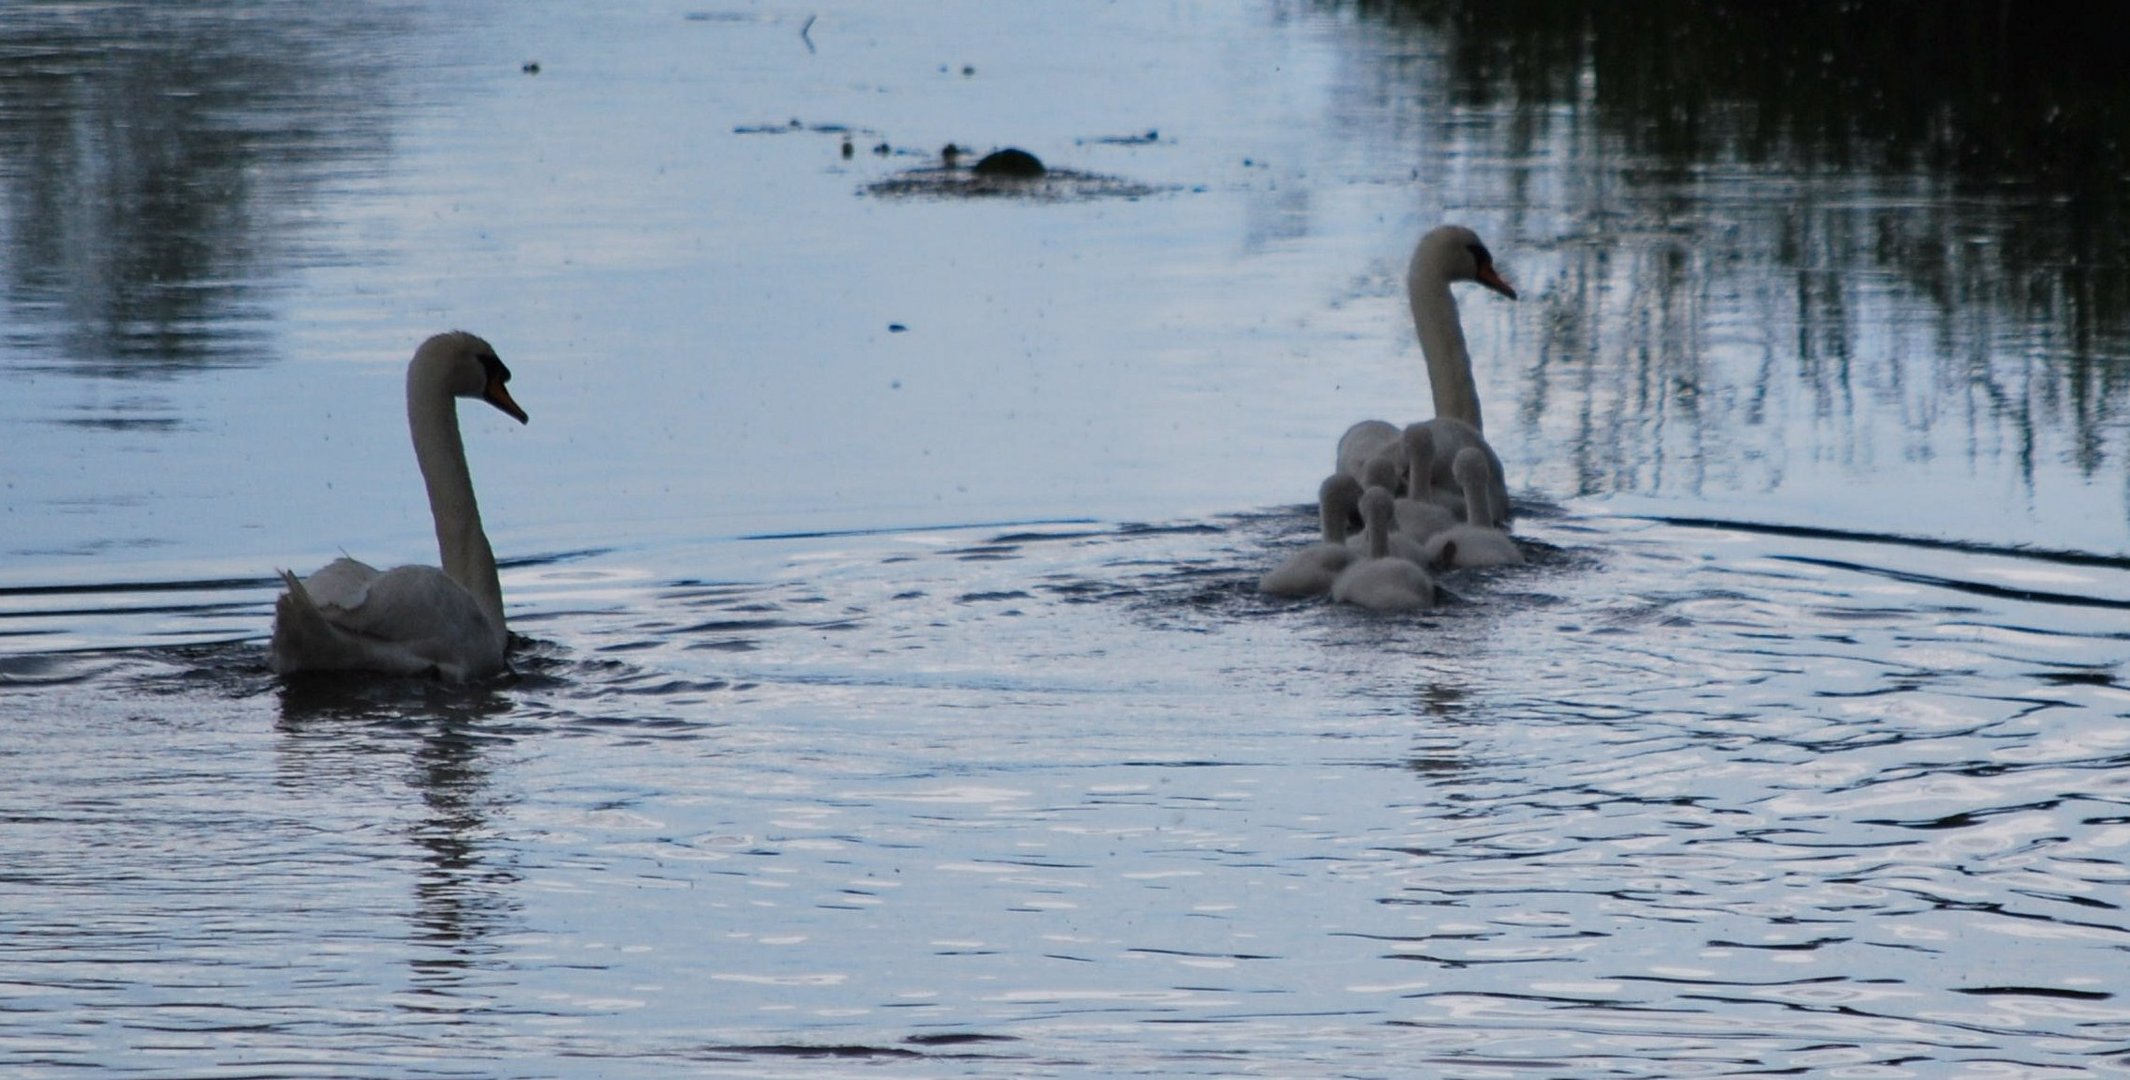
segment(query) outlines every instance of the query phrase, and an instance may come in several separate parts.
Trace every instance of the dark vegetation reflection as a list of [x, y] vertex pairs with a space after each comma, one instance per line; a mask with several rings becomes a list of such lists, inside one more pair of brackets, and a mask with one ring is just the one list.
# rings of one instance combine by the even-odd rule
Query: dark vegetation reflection
[[204, 366], [259, 362], [270, 334], [272, 283], [306, 259], [293, 228], [326, 183], [378, 167], [387, 137], [391, 82], [383, 77], [381, 38], [402, 33], [396, 5], [278, 5], [144, 2], [111, 4], [11, 3], [0, 16], [0, 241], [7, 245], [0, 276], [8, 323], [0, 364], [108, 377], [167, 375]]
[[[1561, 244], [1545, 322], [1534, 369], [1523, 374], [1520, 419], [1530, 426], [1586, 392], [1594, 400], [1575, 439], [1574, 482], [1581, 492], [1710, 488], [1728, 480], [1719, 459], [1782, 452], [1736, 446], [1741, 431], [1814, 421], [1898, 417], [1911, 460], [1944, 453], [1944, 430], [1962, 431], [1965, 454], [2008, 456], [2030, 487], [2038, 457], [2090, 476], [2121, 464], [2130, 356], [2130, 221], [2125, 208], [2130, 159], [2130, 68], [2120, 61], [2130, 7], [1992, 3], [1607, 3], [1417, 0], [1323, 3], [1357, 30], [1349, 122], [1380, 114], [1438, 161], [1497, 161], [1503, 176], [1469, 186], [1536, 244]], [[1712, 371], [1714, 347], [1742, 334], [1762, 360]], [[1860, 465], [1838, 433], [1805, 450]], [[1638, 424], [1691, 428], [1692, 437], [1655, 443]], [[1780, 461], [1757, 471], [1761, 487], [1780, 486]], [[1420, 179], [1451, 166], [1421, 162]], [[1795, 385], [1801, 404], [1778, 400]]]

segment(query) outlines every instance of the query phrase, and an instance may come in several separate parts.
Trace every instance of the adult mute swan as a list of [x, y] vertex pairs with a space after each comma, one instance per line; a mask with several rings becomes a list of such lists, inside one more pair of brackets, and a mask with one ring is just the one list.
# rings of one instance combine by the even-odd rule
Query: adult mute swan
[[1360, 506], [1369, 545], [1369, 557], [1346, 568], [1334, 581], [1331, 592], [1334, 599], [1376, 610], [1410, 610], [1432, 606], [1436, 600], [1433, 579], [1415, 563], [1390, 554], [1394, 495], [1384, 487], [1372, 487], [1363, 494]]
[[1436, 533], [1426, 543], [1431, 565], [1447, 565], [1459, 568], [1476, 568], [1520, 564], [1525, 561], [1520, 551], [1504, 531], [1481, 524], [1487, 512], [1488, 460], [1477, 447], [1466, 447], [1457, 454], [1452, 466], [1467, 500], [1467, 521]]
[[434, 674], [449, 680], [478, 679], [504, 670], [508, 639], [496, 563], [481, 523], [459, 429], [455, 398], [480, 398], [523, 424], [528, 418], [506, 389], [510, 374], [487, 341], [466, 332], [447, 332], [422, 342], [408, 367], [406, 385], [408, 423], [430, 504], [443, 566], [404, 566], [383, 572], [351, 558], [339, 558], [303, 580], [281, 570], [288, 591], [277, 601], [270, 664], [279, 675], [321, 670], [367, 670], [401, 675]]
[[1336, 575], [1354, 560], [1355, 554], [1346, 543], [1350, 519], [1355, 512], [1362, 493], [1359, 483], [1345, 474], [1334, 474], [1320, 484], [1319, 497], [1321, 540], [1291, 555], [1259, 580], [1259, 590], [1265, 594], [1294, 597], [1320, 595], [1328, 591]]
[[[1470, 358], [1450, 284], [1462, 281], [1473, 281], [1512, 300], [1518, 293], [1495, 270], [1490, 252], [1472, 229], [1448, 224], [1427, 232], [1416, 245], [1407, 273], [1409, 304], [1426, 365], [1436, 416], [1436, 487], [1454, 485], [1450, 464], [1461, 448], [1484, 445], [1482, 416]], [[1400, 430], [1382, 420], [1355, 423], [1339, 440], [1338, 467], [1359, 478], [1366, 462], [1400, 437]], [[1488, 503], [1499, 508], [1492, 520], [1506, 521], [1509, 506], [1505, 486]], [[1496, 457], [1494, 485], [1501, 486], [1501, 470]]]

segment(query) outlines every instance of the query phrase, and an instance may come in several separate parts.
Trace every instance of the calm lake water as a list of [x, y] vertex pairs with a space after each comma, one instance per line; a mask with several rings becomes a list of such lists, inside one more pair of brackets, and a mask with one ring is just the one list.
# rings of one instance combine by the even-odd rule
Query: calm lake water
[[[0, 1067], [23, 1077], [1233, 1076], [2080, 1076], [2130, 1073], [2130, 698], [2118, 670], [2130, 641], [2130, 292], [2116, 27], [2050, 13], [2013, 27], [1935, 6], [1763, 15], [1696, 4], [1530, 11], [1450, 4], [19, 4], [0, 17], [0, 840]], [[1458, 295], [1531, 566], [1447, 577], [1451, 603], [1411, 617], [1260, 598], [1255, 576], [1315, 529], [1309, 498], [1347, 422], [1429, 409], [1400, 279], [1413, 239], [1445, 219], [1478, 228], [1523, 299]], [[529, 425], [467, 409], [468, 448], [521, 649], [515, 678], [473, 689], [391, 680], [277, 681], [264, 664], [277, 567], [435, 561], [399, 392], [412, 346], [450, 326], [483, 333], [511, 366]], [[947, 142], [1028, 148], [1068, 174], [1018, 193], [929, 190]]]

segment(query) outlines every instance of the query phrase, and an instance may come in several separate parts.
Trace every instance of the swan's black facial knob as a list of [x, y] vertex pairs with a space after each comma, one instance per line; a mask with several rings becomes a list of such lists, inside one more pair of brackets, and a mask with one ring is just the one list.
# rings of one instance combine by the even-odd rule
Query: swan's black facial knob
[[1513, 300], [1518, 298], [1515, 289], [1498, 274], [1494, 267], [1490, 252], [1483, 244], [1474, 243], [1466, 246], [1475, 263], [1474, 279], [1484, 286]]
[[511, 377], [510, 371], [494, 353], [485, 351], [475, 355], [484, 372], [484, 385], [481, 395], [482, 399], [522, 423], [529, 422], [527, 414], [513, 399], [506, 387]]

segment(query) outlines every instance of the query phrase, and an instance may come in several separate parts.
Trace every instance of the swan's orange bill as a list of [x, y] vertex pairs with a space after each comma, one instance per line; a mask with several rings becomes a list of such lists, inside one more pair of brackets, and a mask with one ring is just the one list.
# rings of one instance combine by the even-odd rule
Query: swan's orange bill
[[1482, 285], [1499, 293], [1512, 300], [1517, 299], [1517, 294], [1514, 288], [1501, 277], [1491, 265], [1482, 265], [1478, 268], [1476, 279]]
[[514, 401], [501, 378], [490, 377], [486, 382], [482, 395], [482, 399], [523, 424], [528, 422], [527, 413]]

